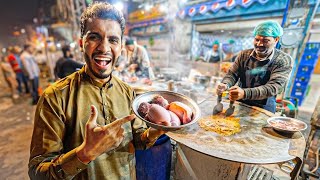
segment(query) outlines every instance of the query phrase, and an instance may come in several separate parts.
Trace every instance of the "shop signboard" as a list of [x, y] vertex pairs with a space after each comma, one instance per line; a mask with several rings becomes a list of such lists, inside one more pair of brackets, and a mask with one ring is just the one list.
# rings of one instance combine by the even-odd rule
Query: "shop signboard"
[[189, 17], [192, 17], [198, 14], [203, 15], [204, 15], [210, 11], [208, 11], [210, 8], [211, 12], [212, 13], [217, 13], [219, 10], [224, 9], [228, 10], [229, 11], [233, 9], [237, 6], [241, 6], [245, 8], [247, 8], [256, 2], [262, 4], [262, 5], [266, 4], [266, 3], [271, 0], [220, 0], [216, 1], [208, 2], [197, 4], [180, 9], [180, 10], [177, 14], [178, 17], [182, 19], [186, 18], [185, 14], [183, 13], [188, 12]]
[[165, 16], [165, 13], [160, 10], [159, 6], [154, 6], [150, 11], [138, 10], [133, 12], [129, 14], [129, 23], [134, 23], [138, 22], [151, 20], [160, 18]]
[[203, 5], [201, 6], [200, 7], [200, 11], [199, 9], [200, 14], [205, 14], [208, 10], [208, 9], [207, 5]]

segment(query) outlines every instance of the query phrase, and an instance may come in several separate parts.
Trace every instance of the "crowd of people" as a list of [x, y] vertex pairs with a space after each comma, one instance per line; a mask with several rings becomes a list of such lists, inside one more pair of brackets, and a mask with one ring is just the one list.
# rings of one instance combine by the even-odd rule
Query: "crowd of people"
[[[63, 78], [80, 69], [84, 64], [78, 61], [72, 59], [72, 54], [69, 46], [65, 45], [62, 49], [63, 56], [58, 60], [56, 60], [56, 65], [54, 69], [54, 76], [52, 79], [49, 74], [50, 72], [49, 63], [47, 57], [42, 50], [37, 49], [33, 44], [27, 42], [22, 48], [17, 45], [13, 46], [9, 46], [6, 53], [1, 56], [1, 64], [0, 68], [10, 90], [11, 95], [14, 100], [19, 99], [21, 96], [26, 97], [31, 96], [31, 105], [36, 105], [43, 87], [40, 86], [40, 78], [44, 78], [48, 83]], [[42, 86], [47, 86], [43, 84]]]
[[[47, 58], [42, 50], [38, 50], [31, 44], [24, 44], [23, 50], [18, 46], [12, 46], [8, 47], [8, 54], [1, 56], [1, 68], [6, 81], [11, 91], [12, 99], [18, 99], [21, 94], [30, 94], [32, 98], [32, 103], [34, 106], [37, 102], [39, 97], [39, 78], [44, 77], [50, 80], [50, 70]], [[128, 38], [123, 43], [125, 47], [122, 50], [115, 67], [114, 75], [119, 77], [122, 80], [129, 83], [143, 79], [147, 82], [151, 82], [154, 77], [153, 71], [150, 65], [150, 62], [148, 54], [145, 48], [132, 39]], [[81, 61], [74, 59], [72, 49], [69, 45], [64, 45], [61, 49], [62, 55], [59, 59], [55, 60], [53, 71], [53, 80], [56, 81], [65, 77], [79, 70], [83, 67], [84, 63]]]

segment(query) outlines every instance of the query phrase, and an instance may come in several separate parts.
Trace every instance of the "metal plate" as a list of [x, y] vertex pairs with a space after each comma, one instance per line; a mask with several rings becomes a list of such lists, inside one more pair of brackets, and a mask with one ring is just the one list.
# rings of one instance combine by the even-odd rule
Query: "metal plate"
[[[199, 152], [215, 157], [227, 160], [245, 163], [260, 163], [264, 164], [281, 162], [290, 160], [296, 157], [302, 157], [305, 146], [305, 140], [299, 131], [299, 135], [292, 137], [287, 137], [272, 131], [271, 132], [263, 130], [268, 126], [267, 121], [273, 114], [260, 108], [252, 107], [236, 102], [234, 116], [240, 118], [241, 132], [230, 136], [220, 136], [219, 134], [209, 131], [203, 129], [196, 123], [181, 130], [166, 133], [167, 135], [178, 142], [183, 144]], [[216, 103], [216, 96], [199, 105], [203, 117], [211, 115], [213, 107]], [[223, 100], [224, 110], [228, 108], [229, 102]], [[220, 116], [224, 116], [223, 111]]]
[[289, 133], [293, 133], [299, 131], [305, 130], [307, 128], [307, 124], [300, 120], [288, 117], [272, 117], [268, 119], [267, 120], [268, 124], [273, 128], [276, 130]]
[[[167, 131], [173, 131], [181, 129], [191, 125], [197, 122], [197, 121], [200, 117], [201, 113], [200, 114], [200, 109], [197, 104], [196, 102], [195, 102], [190, 98], [184, 95], [177, 93], [169, 91], [152, 91], [141, 94], [135, 98], [132, 104], [132, 107], [134, 112], [136, 116], [146, 122], [147, 125], [156, 129]], [[191, 108], [193, 113], [192, 120], [191, 122], [178, 126], [165, 126], [153, 123], [147, 120], [140, 116], [137, 110], [138, 110], [139, 105], [143, 102], [150, 102], [154, 96], [158, 96], [156, 95], [160, 95], [166, 99], [169, 103], [174, 101], [178, 101], [183, 103], [190, 107]]]

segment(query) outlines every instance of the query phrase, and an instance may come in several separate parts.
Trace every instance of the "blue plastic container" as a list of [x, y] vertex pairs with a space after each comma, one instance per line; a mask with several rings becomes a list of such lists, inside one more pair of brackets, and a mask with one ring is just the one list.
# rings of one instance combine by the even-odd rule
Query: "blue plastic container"
[[163, 135], [159, 137], [159, 138], [154, 145], [154, 146], [146, 150], [137, 150], [135, 151], [136, 159], [136, 170], [137, 180], [169, 180], [170, 178], [172, 151], [171, 142], [169, 137], [165, 135]]

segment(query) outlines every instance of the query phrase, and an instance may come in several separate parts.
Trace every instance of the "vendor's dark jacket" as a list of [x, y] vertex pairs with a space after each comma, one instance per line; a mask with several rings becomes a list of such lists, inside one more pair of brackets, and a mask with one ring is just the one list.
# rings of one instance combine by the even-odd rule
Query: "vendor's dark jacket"
[[[230, 68], [228, 72], [224, 78], [223, 78], [222, 82], [227, 84], [229, 88], [234, 85], [238, 82], [239, 87], [243, 88], [244, 92], [245, 92], [244, 96], [243, 101], [249, 102], [249, 105], [253, 105], [261, 107], [266, 105], [268, 97], [274, 97], [279, 94], [283, 91], [288, 80], [292, 69], [292, 58], [287, 54], [275, 48], [271, 59], [260, 61], [255, 58], [255, 53], [253, 49], [249, 49], [243, 51], [238, 54], [236, 59], [234, 63]], [[248, 70], [258, 70], [266, 67], [266, 70], [261, 77], [262, 84], [256, 86], [254, 82], [244, 83], [248, 81], [249, 77], [247, 75]]]

